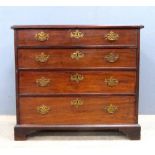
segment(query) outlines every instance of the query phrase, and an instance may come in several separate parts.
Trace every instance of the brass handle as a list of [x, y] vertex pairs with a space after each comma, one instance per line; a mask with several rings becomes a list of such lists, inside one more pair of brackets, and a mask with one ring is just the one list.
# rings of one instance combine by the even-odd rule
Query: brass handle
[[70, 37], [73, 38], [77, 39], [85, 37], [84, 36], [84, 34], [78, 30], [74, 30], [76, 31], [70, 33]]
[[105, 109], [107, 113], [111, 114], [115, 113], [118, 109], [118, 107], [114, 105], [110, 104], [110, 105], [105, 107], [104, 109]]
[[49, 34], [42, 31], [43, 32], [36, 33], [35, 36], [34, 36], [37, 41], [43, 42], [48, 40], [49, 38]]
[[84, 57], [84, 54], [80, 51], [75, 51], [75, 52], [71, 54], [71, 58], [74, 59], [78, 60]]
[[43, 115], [47, 114], [50, 110], [50, 107], [49, 107], [45, 105], [40, 105], [39, 107], [38, 105], [36, 109], [39, 114]]
[[115, 54], [111, 52], [111, 54], [110, 52], [107, 56], [106, 54], [105, 57], [104, 57], [106, 61], [112, 63], [116, 62], [119, 58], [119, 55], [117, 54]]
[[48, 86], [51, 80], [44, 77], [39, 78], [41, 79], [36, 79], [36, 82], [37, 86], [41, 87], [45, 87]]
[[35, 57], [35, 61], [38, 62], [43, 63], [47, 62], [50, 56], [51, 55], [47, 55], [43, 52], [42, 51], [40, 55], [36, 55]]
[[78, 83], [84, 79], [84, 76], [78, 73], [71, 75], [71, 78], [70, 76], [71, 81], [74, 81]]
[[105, 82], [107, 86], [112, 87], [116, 86], [120, 83], [119, 82], [115, 77], [114, 79], [111, 75], [111, 77], [107, 79], [106, 78], [104, 82]]
[[105, 39], [109, 41], [115, 41], [119, 39], [119, 34], [116, 33], [112, 31], [111, 31], [105, 35]]
[[79, 106], [83, 105], [83, 101], [82, 100], [77, 98], [77, 99], [71, 101], [71, 105], [77, 108], [79, 108]]

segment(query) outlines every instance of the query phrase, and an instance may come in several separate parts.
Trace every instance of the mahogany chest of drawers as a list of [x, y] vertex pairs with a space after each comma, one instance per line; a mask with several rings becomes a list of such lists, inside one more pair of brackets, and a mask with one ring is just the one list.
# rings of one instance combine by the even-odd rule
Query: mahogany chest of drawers
[[113, 130], [122, 132], [131, 139], [140, 139], [140, 125], [138, 125], [138, 104], [139, 82], [139, 66], [140, 44], [140, 29], [144, 26], [99, 26], [61, 25], [37, 26], [13, 26], [15, 37], [16, 80], [16, 102], [17, 124], [15, 127], [15, 140], [24, 140], [31, 133], [42, 130], [61, 131], [98, 131]]

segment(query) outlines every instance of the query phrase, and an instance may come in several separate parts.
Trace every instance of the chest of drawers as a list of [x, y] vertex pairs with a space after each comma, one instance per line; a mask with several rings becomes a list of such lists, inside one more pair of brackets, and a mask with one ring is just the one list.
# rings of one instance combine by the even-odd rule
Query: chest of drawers
[[16, 102], [17, 124], [15, 127], [15, 140], [24, 140], [29, 135], [34, 132], [42, 130], [59, 131], [98, 131], [113, 130], [122, 132], [131, 139], [140, 139], [140, 125], [138, 125], [138, 103], [139, 81], [139, 66], [140, 44], [140, 29], [144, 26], [75, 26], [71, 25], [43, 26], [37, 26], [13, 26], [15, 37], [16, 80]]

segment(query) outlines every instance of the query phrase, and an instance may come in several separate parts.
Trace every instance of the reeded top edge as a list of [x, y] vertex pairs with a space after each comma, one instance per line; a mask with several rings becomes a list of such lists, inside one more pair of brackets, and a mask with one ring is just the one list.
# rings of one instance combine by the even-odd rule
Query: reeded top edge
[[99, 28], [107, 29], [111, 28], [115, 29], [113, 28], [117, 28], [120, 29], [118, 28], [124, 29], [122, 28], [127, 29], [125, 28], [133, 29], [137, 29], [144, 28], [144, 26], [142, 25], [15, 25], [10, 28], [15, 29], [57, 29], [72, 28], [79, 28], [77, 29], [83, 28], [87, 28], [92, 29], [90, 28], [97, 29], [101, 29]]

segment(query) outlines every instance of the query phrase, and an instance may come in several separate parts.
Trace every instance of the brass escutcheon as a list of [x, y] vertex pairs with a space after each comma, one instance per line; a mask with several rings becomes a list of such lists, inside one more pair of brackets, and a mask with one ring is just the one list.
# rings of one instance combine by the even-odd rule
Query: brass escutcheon
[[70, 37], [73, 38], [77, 39], [85, 37], [84, 36], [84, 34], [78, 30], [74, 30], [76, 31], [70, 33]]
[[118, 109], [118, 107], [114, 105], [110, 104], [110, 105], [105, 107], [104, 109], [105, 109], [107, 113], [111, 114], [115, 113]]
[[35, 61], [42, 63], [43, 63], [47, 62], [50, 56], [51, 55], [47, 55], [43, 52], [42, 51], [40, 55], [36, 55], [35, 57]]
[[109, 41], [115, 41], [119, 39], [119, 34], [116, 33], [112, 31], [111, 31], [105, 35], [105, 39]]
[[50, 109], [51, 108], [45, 105], [40, 105], [39, 107], [38, 105], [36, 109], [39, 114], [44, 115], [48, 113]]
[[111, 77], [106, 79], [105, 79], [104, 83], [105, 82], [107, 86], [112, 87], [116, 86], [120, 83], [119, 82], [115, 77], [114, 79], [111, 75]]
[[112, 63], [116, 62], [119, 58], [119, 55], [117, 54], [115, 54], [112, 52], [107, 55], [104, 56], [106, 57], [104, 57], [106, 61]]
[[36, 40], [39, 41], [43, 42], [48, 40], [49, 38], [49, 34], [42, 31], [43, 32], [36, 33], [34, 37], [35, 37]]
[[44, 87], [48, 86], [51, 80], [47, 78], [43, 77], [39, 78], [41, 79], [36, 79], [36, 82], [37, 86], [42, 87]]
[[83, 105], [83, 101], [80, 99], [77, 98], [71, 101], [71, 105], [77, 108], [79, 108], [79, 106]]
[[76, 50], [78, 51], [75, 51], [75, 52], [71, 54], [71, 58], [74, 59], [78, 60], [84, 57], [84, 54], [80, 51]]
[[84, 76], [78, 73], [74, 73], [76, 74], [71, 75], [70, 79], [72, 80], [70, 81], [74, 81], [78, 83], [84, 79]]

